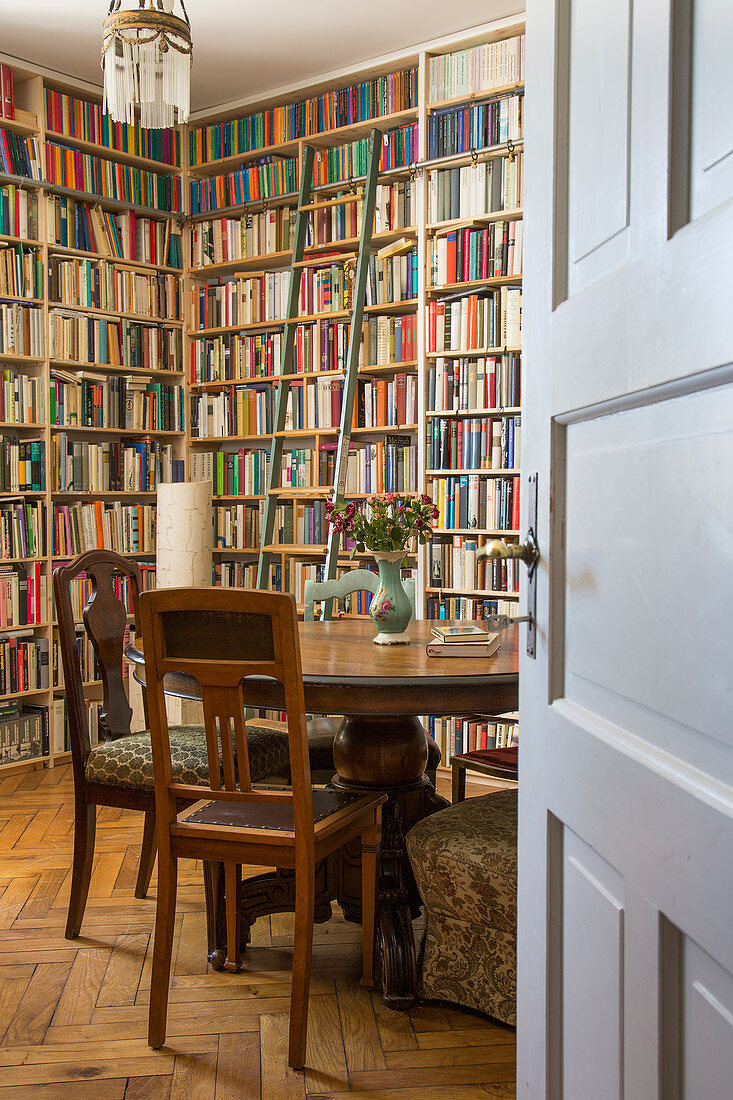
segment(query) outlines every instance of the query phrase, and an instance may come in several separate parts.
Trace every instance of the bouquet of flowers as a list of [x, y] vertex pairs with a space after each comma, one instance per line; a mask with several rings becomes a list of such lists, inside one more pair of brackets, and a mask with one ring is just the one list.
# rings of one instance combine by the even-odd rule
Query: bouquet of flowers
[[365, 515], [353, 501], [326, 505], [326, 518], [336, 532], [344, 534], [355, 542], [350, 553], [379, 552], [406, 550], [414, 536], [421, 545], [427, 541], [438, 512], [428, 495], [399, 497], [392, 492], [382, 496], [368, 497], [369, 516]]

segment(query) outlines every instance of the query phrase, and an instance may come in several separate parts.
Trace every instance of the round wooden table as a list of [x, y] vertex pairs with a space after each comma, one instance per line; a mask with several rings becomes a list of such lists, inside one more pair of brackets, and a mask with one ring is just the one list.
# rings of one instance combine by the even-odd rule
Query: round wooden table
[[[425, 651], [433, 623], [414, 620], [409, 627], [411, 645], [378, 646], [373, 643], [374, 629], [369, 620], [344, 619], [300, 624], [301, 653], [306, 711], [346, 716], [333, 745], [337, 773], [331, 783], [347, 790], [380, 789], [390, 796], [384, 806], [378, 897], [378, 928], [384, 1000], [391, 1008], [406, 1008], [415, 1002], [416, 956], [410, 915], [418, 912], [420, 901], [405, 851], [404, 834], [422, 818], [448, 805], [426, 777], [427, 743], [419, 715], [498, 714], [518, 707], [518, 625], [504, 631], [500, 650], [493, 658], [428, 658]], [[360, 853], [346, 848], [339, 862], [322, 868], [318, 882], [317, 919], [326, 920], [335, 897], [348, 919], [360, 919]], [[294, 909], [294, 883], [288, 872], [278, 871], [246, 880], [242, 885], [242, 942], [248, 942], [250, 926], [259, 915]], [[282, 688], [276, 681], [248, 680], [245, 695], [248, 706], [278, 709], [283, 706]], [[209, 955], [215, 967], [223, 956], [225, 930], [221, 903], [211, 901], [217, 917], [210, 926]], [[188, 679], [167, 677], [166, 690], [186, 696], [195, 694]]]

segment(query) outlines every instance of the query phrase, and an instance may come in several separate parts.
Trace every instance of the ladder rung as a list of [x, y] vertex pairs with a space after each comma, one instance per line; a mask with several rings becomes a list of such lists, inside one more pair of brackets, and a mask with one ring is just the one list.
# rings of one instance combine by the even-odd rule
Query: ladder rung
[[356, 251], [355, 249], [340, 251], [335, 251], [323, 257], [315, 257], [311, 259], [305, 259], [292, 264], [292, 268], [319, 267], [330, 266], [334, 261], [341, 257], [352, 257]]
[[298, 208], [299, 210], [306, 211], [332, 207], [338, 205], [363, 201], [363, 193], [351, 193], [347, 195], [317, 202], [305, 205]]
[[279, 489], [267, 489], [267, 495], [275, 496], [292, 497], [300, 496], [307, 497], [317, 497], [325, 495], [329, 495], [333, 493], [333, 486], [317, 486], [295, 487], [281, 486]]

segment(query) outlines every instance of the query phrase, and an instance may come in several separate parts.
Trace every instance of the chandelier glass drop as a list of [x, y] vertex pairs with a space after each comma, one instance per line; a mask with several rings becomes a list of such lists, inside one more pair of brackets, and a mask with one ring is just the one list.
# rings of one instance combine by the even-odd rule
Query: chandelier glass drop
[[102, 63], [104, 74], [104, 108], [115, 122], [133, 123], [139, 106], [141, 126], [149, 129], [166, 128], [188, 120], [190, 105], [190, 73], [193, 49], [190, 26], [183, 0], [179, 0], [183, 18], [173, 15], [174, 0], [138, 0], [139, 8], [122, 8], [123, 0], [111, 0], [108, 15], [103, 24]]

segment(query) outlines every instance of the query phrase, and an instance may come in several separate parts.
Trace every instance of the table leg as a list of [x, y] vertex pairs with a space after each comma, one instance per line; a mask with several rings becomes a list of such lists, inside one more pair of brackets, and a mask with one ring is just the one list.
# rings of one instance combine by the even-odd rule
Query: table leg
[[[377, 889], [377, 919], [379, 952], [381, 957], [383, 998], [387, 1007], [406, 1010], [414, 1003], [416, 994], [416, 953], [411, 917], [419, 912], [421, 903], [405, 848], [405, 834], [417, 821], [447, 805], [424, 774], [427, 752], [424, 729], [417, 719], [370, 717], [345, 719], [334, 745], [334, 759], [340, 773], [332, 780], [335, 787], [345, 790], [385, 790], [389, 799], [383, 806], [381, 847]], [[357, 919], [360, 914], [359, 860], [356, 852], [348, 850], [340, 866], [338, 899], [348, 919]]]

